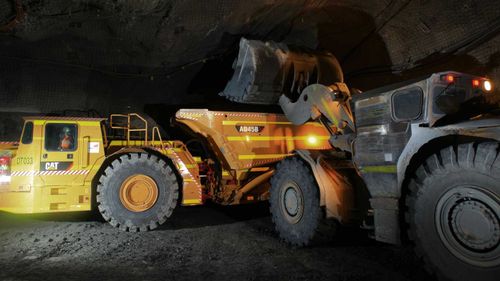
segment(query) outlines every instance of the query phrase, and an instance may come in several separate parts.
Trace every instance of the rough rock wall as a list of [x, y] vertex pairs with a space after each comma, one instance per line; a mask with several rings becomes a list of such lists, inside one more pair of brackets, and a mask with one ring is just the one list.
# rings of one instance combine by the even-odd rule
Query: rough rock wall
[[[0, 42], [0, 95], [7, 103], [2, 104], [0, 110], [11, 110], [15, 108], [45, 112], [65, 108], [91, 108], [106, 112], [114, 110], [140, 110], [144, 102], [174, 104], [204, 101], [204, 93], [192, 86], [190, 82], [206, 63], [213, 63], [214, 59], [223, 60], [234, 51], [241, 36], [284, 40], [288, 31], [286, 23], [302, 7], [303, 1], [213, 1], [54, 1], [24, 1], [27, 16], [11, 33], [2, 35]], [[215, 62], [215, 70], [219, 70], [220, 62]], [[220, 79], [221, 75], [211, 74], [216, 79]], [[0, 0], [4, 4], [11, 0]], [[227, 58], [227, 65], [233, 58]], [[191, 95], [184, 95], [189, 89]]]
[[[184, 105], [210, 107], [226, 101], [216, 96], [231, 76], [231, 64], [236, 55], [238, 40], [243, 36], [252, 39], [283, 41], [287, 43], [330, 51], [339, 58], [346, 74], [346, 81], [353, 86], [364, 90], [434, 71], [450, 69], [491, 76], [500, 85], [500, 22], [500, 0], [368, 0], [364, 1], [346, 0], [206, 0], [0, 0], [0, 30], [10, 22], [13, 28], [0, 32], [0, 112], [49, 112], [71, 109], [85, 110], [93, 109], [104, 115], [114, 111], [142, 111], [147, 107], [163, 113], [165, 104], [177, 107]], [[22, 4], [24, 15], [19, 23], [11, 23], [16, 14], [16, 3]], [[13, 113], [0, 115], [11, 119]]]
[[[361, 86], [365, 85], [370, 87], [370, 81], [376, 81], [373, 86], [379, 86], [391, 81], [396, 81], [435, 71], [447, 70], [452, 69], [482, 75], [487, 75], [500, 83], [500, 79], [498, 75], [499, 65], [500, 47], [497, 43], [500, 32], [500, 1], [451, 0], [443, 1], [420, 0], [418, 1], [388, 1], [383, 9], [371, 14], [374, 24], [368, 32], [360, 32], [366, 35], [351, 48], [347, 51], [347, 55], [342, 59], [347, 78]], [[369, 12], [368, 2], [374, 1], [363, 1], [362, 10]], [[374, 46], [383, 46], [376, 52], [369, 52]]]

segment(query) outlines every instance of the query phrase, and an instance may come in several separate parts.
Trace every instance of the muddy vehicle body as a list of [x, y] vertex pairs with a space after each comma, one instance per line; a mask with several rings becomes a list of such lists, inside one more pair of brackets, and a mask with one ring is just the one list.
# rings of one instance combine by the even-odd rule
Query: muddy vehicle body
[[[332, 151], [317, 152], [297, 151], [295, 158], [287, 158], [280, 163], [271, 183], [271, 207], [278, 230], [284, 239], [296, 244], [309, 244], [319, 227], [320, 221], [317, 216], [305, 221], [300, 235], [290, 235], [289, 227], [293, 213], [283, 212], [291, 200], [293, 208], [315, 209], [324, 205], [326, 218], [334, 218], [341, 223], [352, 214], [361, 210], [359, 198], [339, 195], [358, 193], [366, 188], [369, 193], [369, 208], [363, 227], [371, 229], [376, 240], [392, 244], [413, 243], [418, 254], [438, 276], [455, 280], [471, 280], [479, 276], [483, 280], [495, 280], [500, 272], [500, 119], [496, 105], [487, 102], [492, 95], [489, 81], [484, 78], [453, 72], [442, 72], [413, 81], [350, 96], [348, 92], [342, 92], [343, 87], [314, 85], [306, 88], [296, 103], [280, 100], [285, 112], [293, 121], [305, 116], [294, 108], [308, 107], [319, 113], [317, 120], [328, 126], [335, 124], [330, 141], [335, 150], [347, 152], [356, 172], [361, 176], [363, 182], [339, 181], [330, 171], [346, 171], [337, 162], [346, 158], [331, 157]], [[307, 206], [308, 196], [314, 198], [314, 194], [305, 191], [319, 187], [319, 204]], [[294, 166], [310, 176], [290, 180], [289, 172]], [[299, 190], [304, 185], [304, 190], [296, 193], [304, 196], [288, 198], [285, 190]], [[338, 113], [330, 114], [323, 106], [331, 103]], [[329, 206], [338, 206], [339, 211], [329, 212]], [[345, 198], [344, 203], [336, 198]], [[350, 210], [342, 213], [343, 208]]]
[[[312, 120], [324, 125], [329, 132], [332, 149], [322, 150], [295, 150], [293, 155], [279, 162], [271, 180], [270, 203], [273, 220], [282, 239], [294, 245], [309, 245], [321, 231], [324, 218], [334, 219], [341, 224], [352, 222], [352, 218], [364, 212], [364, 222], [360, 226], [370, 231], [376, 240], [392, 244], [413, 243], [417, 254], [425, 261], [429, 269], [443, 279], [464, 280], [496, 280], [500, 274], [500, 121], [498, 91], [494, 91], [491, 81], [485, 78], [451, 71], [437, 73], [362, 93], [345, 85], [339, 63], [329, 54], [329, 67], [334, 69], [325, 83], [317, 74], [325, 63], [325, 54], [295, 53], [283, 45], [256, 43], [242, 38], [239, 57], [234, 64], [234, 77], [222, 95], [233, 101], [251, 104], [279, 104], [290, 121], [298, 125]], [[348, 174], [357, 174], [360, 178], [344, 176]], [[264, 72], [267, 78], [259, 77]]]

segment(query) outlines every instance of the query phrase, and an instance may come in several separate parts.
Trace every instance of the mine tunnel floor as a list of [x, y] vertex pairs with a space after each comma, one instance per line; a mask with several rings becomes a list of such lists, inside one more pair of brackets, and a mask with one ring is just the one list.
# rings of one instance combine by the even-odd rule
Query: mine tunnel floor
[[324, 242], [312, 247], [302, 248], [290, 247], [279, 241], [272, 224], [266, 204], [230, 207], [209, 206], [177, 208], [169, 221], [157, 230], [145, 233], [128, 233], [122, 232], [101, 221], [91, 214], [58, 214], [31, 216], [23, 216], [0, 213], [0, 280], [196, 280], [412, 280], [431, 280], [413, 256], [409, 248], [392, 246], [368, 240], [364, 232], [354, 229], [343, 229], [335, 240]]

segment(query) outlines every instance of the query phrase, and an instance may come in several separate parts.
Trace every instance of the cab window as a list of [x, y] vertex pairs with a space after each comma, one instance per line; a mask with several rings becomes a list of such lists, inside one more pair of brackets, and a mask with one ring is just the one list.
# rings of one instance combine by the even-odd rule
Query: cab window
[[55, 124], [47, 124], [45, 127], [45, 149], [48, 151], [72, 151], [76, 150], [77, 146], [77, 128], [76, 124]]
[[22, 144], [31, 144], [33, 140], [33, 122], [30, 121], [25, 123], [23, 132], [22, 139], [21, 140]]

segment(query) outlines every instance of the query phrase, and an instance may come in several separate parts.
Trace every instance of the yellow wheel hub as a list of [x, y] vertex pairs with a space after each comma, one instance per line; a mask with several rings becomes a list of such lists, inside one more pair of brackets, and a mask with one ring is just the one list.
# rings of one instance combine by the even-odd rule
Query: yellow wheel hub
[[124, 207], [133, 212], [142, 212], [150, 209], [156, 202], [158, 198], [158, 187], [155, 181], [151, 177], [144, 175], [140, 174], [136, 174], [127, 178], [122, 184], [120, 188], [120, 199]]

